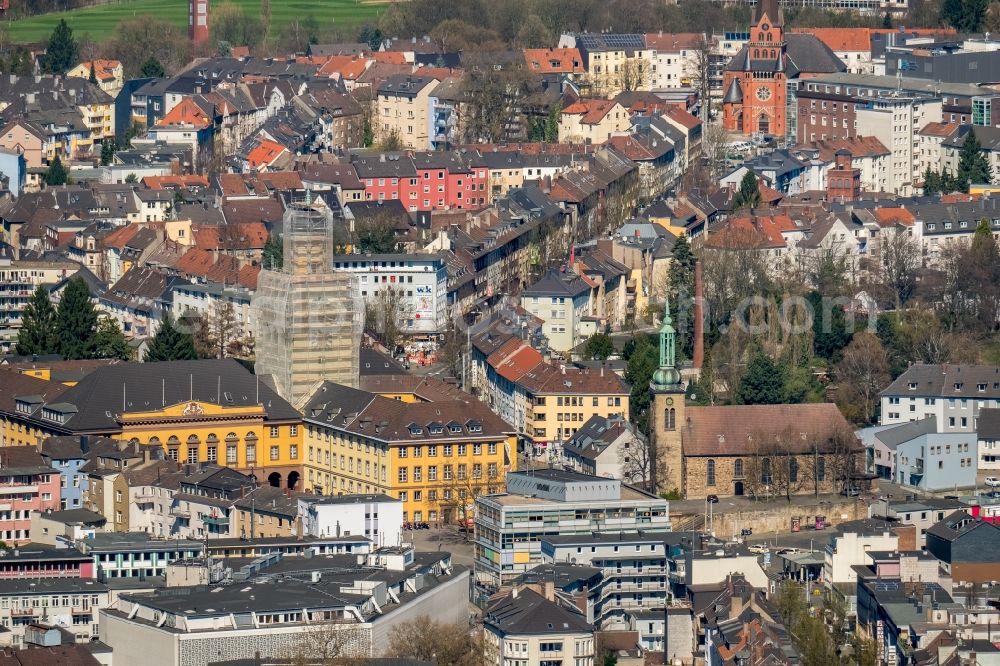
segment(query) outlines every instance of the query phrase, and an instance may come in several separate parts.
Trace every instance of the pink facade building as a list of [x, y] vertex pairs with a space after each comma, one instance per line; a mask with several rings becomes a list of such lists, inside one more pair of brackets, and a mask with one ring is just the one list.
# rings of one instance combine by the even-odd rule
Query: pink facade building
[[60, 506], [60, 475], [51, 468], [33, 447], [10, 447], [0, 450], [0, 539], [9, 546], [31, 542], [31, 514], [49, 509], [58, 510]]

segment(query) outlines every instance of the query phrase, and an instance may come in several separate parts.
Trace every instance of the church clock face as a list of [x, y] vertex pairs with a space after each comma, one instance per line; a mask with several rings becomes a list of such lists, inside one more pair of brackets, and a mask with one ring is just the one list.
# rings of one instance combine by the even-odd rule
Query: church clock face
[[669, 406], [673, 405], [674, 401], [673, 398], [667, 398], [665, 402], [667, 403], [665, 404]]
[[761, 29], [764, 31], [766, 31], [770, 29], [770, 28], [769, 24], [765, 23], [761, 25]]
[[772, 95], [772, 93], [770, 89], [764, 86], [756, 88], [756, 97], [761, 101], [766, 101], [770, 99]]

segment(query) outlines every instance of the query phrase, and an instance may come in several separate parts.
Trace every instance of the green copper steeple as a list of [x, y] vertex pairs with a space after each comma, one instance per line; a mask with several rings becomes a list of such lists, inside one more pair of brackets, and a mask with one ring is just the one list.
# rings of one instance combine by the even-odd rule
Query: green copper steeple
[[672, 318], [670, 313], [669, 300], [666, 300], [664, 318], [659, 332], [660, 340], [660, 357], [659, 368], [654, 372], [650, 386], [654, 390], [675, 390], [681, 388], [681, 379], [680, 374], [675, 367], [676, 359], [676, 332], [672, 324]]

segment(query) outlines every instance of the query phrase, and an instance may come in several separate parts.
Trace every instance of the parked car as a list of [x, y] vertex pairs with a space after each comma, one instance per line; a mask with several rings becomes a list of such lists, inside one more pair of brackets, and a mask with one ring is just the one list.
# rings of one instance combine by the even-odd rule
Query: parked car
[[765, 545], [761, 544], [756, 544], [749, 546], [748, 550], [752, 553], [757, 554], [764, 554], [769, 552], [769, 548]]
[[1000, 478], [993, 476], [989, 476], [984, 479], [986, 485], [991, 488], [1000, 488]]
[[847, 487], [842, 490], [840, 494], [845, 496], [852, 497], [859, 496], [860, 492], [857, 486], [850, 486], [852, 487]]

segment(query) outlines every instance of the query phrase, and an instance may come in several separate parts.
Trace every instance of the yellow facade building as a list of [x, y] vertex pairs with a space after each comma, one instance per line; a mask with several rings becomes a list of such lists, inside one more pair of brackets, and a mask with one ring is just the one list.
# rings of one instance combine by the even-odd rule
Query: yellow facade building
[[296, 489], [300, 484], [302, 469], [302, 426], [299, 412], [233, 359], [117, 364], [96, 368], [71, 387], [15, 373], [0, 374], [0, 394], [11, 391], [0, 403], [3, 445], [35, 445], [47, 436], [100, 436], [161, 446], [167, 459], [185, 463], [211, 461], [253, 474], [270, 485]]
[[464, 522], [471, 519], [475, 496], [502, 491], [506, 473], [514, 469], [516, 438], [510, 426], [474, 398], [405, 402], [326, 381], [308, 401], [304, 409], [305, 444], [305, 489], [329, 495], [357, 493], [382, 493], [403, 501], [404, 521], [444, 523]]

